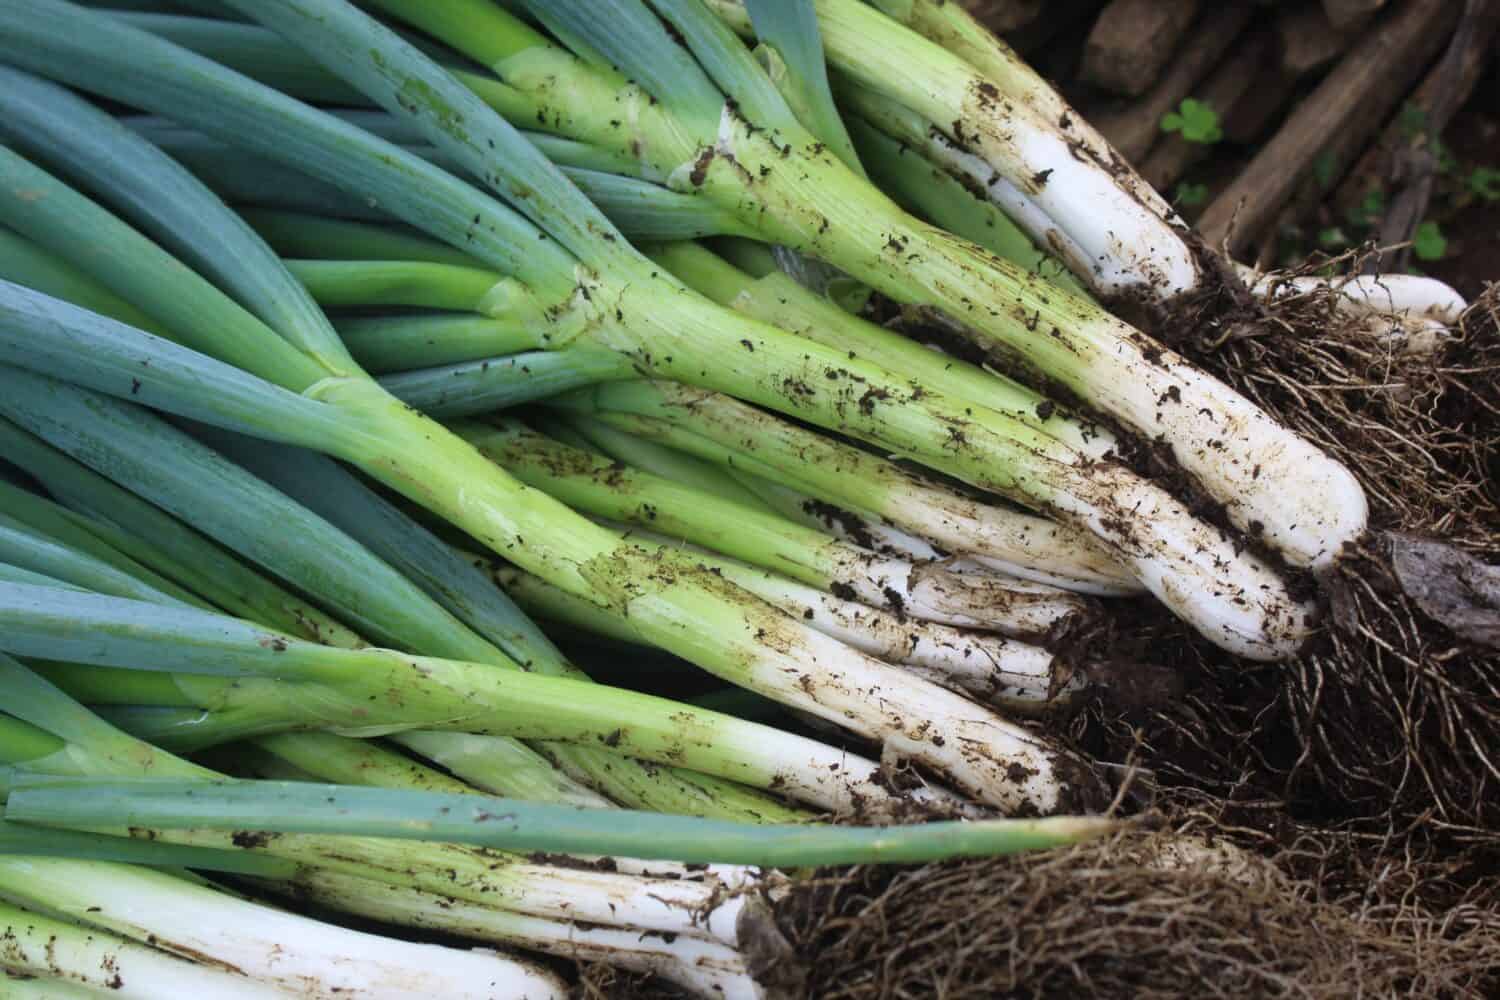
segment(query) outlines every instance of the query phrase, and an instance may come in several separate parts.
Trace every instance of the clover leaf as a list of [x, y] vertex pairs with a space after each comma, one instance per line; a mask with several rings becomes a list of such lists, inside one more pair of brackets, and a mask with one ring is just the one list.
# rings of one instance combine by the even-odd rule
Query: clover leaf
[[1180, 103], [1177, 110], [1169, 112], [1162, 118], [1161, 129], [1168, 133], [1179, 132], [1186, 141], [1208, 145], [1217, 142], [1224, 137], [1218, 115], [1208, 103], [1191, 98], [1185, 98]]

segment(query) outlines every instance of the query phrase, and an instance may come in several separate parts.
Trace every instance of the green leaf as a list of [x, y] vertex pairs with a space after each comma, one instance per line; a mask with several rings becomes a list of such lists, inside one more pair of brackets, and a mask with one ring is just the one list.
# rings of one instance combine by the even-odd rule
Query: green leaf
[[1386, 195], [1383, 189], [1377, 188], [1369, 191], [1357, 206], [1349, 212], [1349, 221], [1354, 225], [1364, 227], [1372, 224], [1384, 215], [1386, 208]]
[[1163, 131], [1169, 133], [1178, 132], [1187, 141], [1208, 145], [1218, 142], [1223, 136], [1218, 114], [1209, 103], [1186, 97], [1180, 103], [1176, 111], [1169, 112], [1163, 117], [1161, 125]]
[[1427, 113], [1421, 106], [1409, 101], [1402, 108], [1396, 120], [1397, 126], [1405, 138], [1410, 139], [1418, 137], [1426, 130], [1428, 121]]
[[1447, 251], [1447, 240], [1436, 221], [1426, 220], [1418, 226], [1413, 236], [1412, 244], [1414, 252], [1418, 259], [1425, 261], [1434, 261], [1443, 259]]
[[1500, 169], [1487, 166], [1478, 166], [1472, 171], [1467, 180], [1466, 185], [1470, 191], [1486, 201], [1500, 201]]
[[1344, 249], [1351, 245], [1351, 241], [1341, 228], [1335, 226], [1320, 230], [1317, 237], [1319, 246], [1327, 250], [1339, 250]]
[[257, 829], [454, 842], [512, 850], [548, 850], [700, 862], [795, 866], [822, 864], [916, 862], [967, 856], [987, 856], [1057, 846], [1102, 835], [1115, 827], [1115, 821], [1098, 817], [956, 821], [875, 827], [791, 824], [756, 825], [634, 811], [591, 809], [464, 794], [277, 781], [187, 782], [160, 779], [130, 780], [50, 779], [36, 783], [19, 774], [8, 814], [16, 820], [68, 828], [108, 823], [174, 829]]
[[[770, 75], [802, 123], [856, 173], [864, 173], [830, 91], [816, 12], [811, 0], [748, 0], [745, 4], [760, 42], [774, 52], [776, 58], [770, 61]], [[776, 69], [783, 71], [779, 80]]]
[[1180, 182], [1175, 189], [1174, 200], [1177, 204], [1190, 207], [1203, 204], [1207, 200], [1208, 189], [1206, 184], [1196, 184], [1185, 182]]
[[1325, 190], [1331, 187], [1336, 177], [1338, 165], [1338, 159], [1332, 151], [1326, 151], [1317, 156], [1312, 165], [1312, 173], [1320, 189]]
[[1436, 161], [1436, 168], [1439, 174], [1451, 174], [1458, 168], [1458, 160], [1447, 145], [1440, 137], [1433, 136], [1428, 141], [1429, 148]]

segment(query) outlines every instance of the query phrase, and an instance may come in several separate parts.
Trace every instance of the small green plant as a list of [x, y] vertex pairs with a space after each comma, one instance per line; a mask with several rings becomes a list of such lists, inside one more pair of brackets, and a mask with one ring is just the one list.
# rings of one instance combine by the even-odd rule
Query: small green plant
[[1428, 220], [1421, 223], [1414, 232], [1412, 245], [1415, 256], [1421, 261], [1434, 261], [1443, 259], [1447, 251], [1447, 240], [1441, 230], [1439, 223], [1434, 220]]
[[1317, 183], [1320, 190], [1326, 191], [1331, 188], [1337, 176], [1338, 166], [1338, 157], [1330, 150], [1319, 154], [1314, 160], [1311, 167], [1313, 176]]
[[1320, 248], [1329, 251], [1340, 251], [1350, 247], [1353, 243], [1343, 229], [1337, 226], [1333, 226], [1321, 229], [1317, 235], [1317, 241]]
[[1466, 180], [1466, 186], [1471, 193], [1488, 202], [1500, 201], [1500, 169], [1487, 166], [1476, 166]]
[[1349, 222], [1356, 227], [1369, 227], [1383, 217], [1386, 209], [1386, 193], [1383, 188], [1372, 188], [1349, 213]]
[[1414, 139], [1427, 132], [1428, 120], [1426, 111], [1421, 106], [1409, 101], [1403, 105], [1397, 117], [1396, 123], [1399, 130], [1406, 139]]
[[1206, 202], [1208, 195], [1208, 188], [1206, 184], [1198, 184], [1186, 182], [1179, 182], [1175, 189], [1174, 200], [1179, 206], [1192, 207], [1200, 205]]
[[1169, 112], [1162, 117], [1161, 130], [1167, 133], [1179, 133], [1187, 141], [1208, 145], [1218, 142], [1224, 137], [1217, 112], [1208, 103], [1192, 98], [1184, 98], [1180, 103], [1177, 110]]

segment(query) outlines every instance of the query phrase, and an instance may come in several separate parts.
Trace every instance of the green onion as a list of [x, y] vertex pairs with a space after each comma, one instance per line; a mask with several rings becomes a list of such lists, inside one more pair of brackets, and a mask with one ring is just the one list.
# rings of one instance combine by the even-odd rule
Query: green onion
[[[313, 4], [325, 16], [313, 22], [292, 14], [304, 32], [314, 24], [329, 37], [315, 50], [321, 59], [356, 48], [337, 63], [395, 111], [416, 116], [433, 140], [551, 229], [585, 265], [606, 267], [607, 279], [560, 266], [552, 240], [519, 240], [522, 221], [430, 168], [352, 134], [167, 46], [160, 60], [140, 60], [137, 53], [160, 50], [164, 43], [138, 33], [128, 44], [79, 45], [83, 38], [129, 32], [78, 18], [67, 33], [13, 16], [11, 25], [41, 51], [69, 54], [38, 68], [80, 70], [80, 81], [149, 107], [184, 85], [173, 67], [192, 64], [196, 80], [210, 74], [216, 81], [214, 114], [202, 115], [173, 101], [172, 114], [199, 127], [307, 167], [328, 180], [348, 186], [382, 182], [382, 199], [404, 218], [501, 268], [556, 307], [552, 344], [599, 338], [657, 374], [699, 381], [882, 443], [977, 484], [1017, 495], [1103, 537], [1133, 564], [1143, 582], [1214, 640], [1244, 654], [1272, 659], [1294, 652], [1309, 628], [1308, 608], [1296, 604], [1270, 569], [1236, 548], [1230, 539], [1196, 521], [1177, 501], [1117, 466], [1085, 462], [1054, 439], [999, 415], [895, 382], [889, 373], [710, 307], [655, 272], [616, 236], [607, 220], [490, 110], [425, 58], [347, 6], [322, 0], [296, 0]], [[518, 22], [492, 38], [552, 62], [563, 53], [541, 48]], [[329, 150], [335, 144], [342, 164], [359, 156], [362, 171], [324, 170], [297, 149]], [[327, 384], [323, 398], [342, 395], [341, 408], [351, 407], [367, 383], [347, 379]], [[850, 406], [848, 397], [882, 387], [893, 406]], [[737, 63], [736, 79], [755, 80], [753, 61]], [[103, 73], [107, 63], [123, 53], [132, 67]], [[410, 198], [419, 187], [432, 203], [417, 212]], [[755, 100], [772, 106], [780, 99], [767, 84]], [[278, 128], [274, 143], [264, 130], [272, 105]], [[400, 100], [396, 91], [428, 94], [436, 101]], [[734, 344], [746, 352], [734, 366], [723, 365]], [[286, 135], [291, 121], [305, 123], [294, 143]], [[671, 104], [698, 100], [680, 87]], [[371, 50], [381, 52], [379, 66], [364, 61]], [[273, 6], [259, 5], [255, 16], [273, 14]], [[299, 43], [314, 44], [312, 35], [296, 34]], [[455, 213], [460, 195], [470, 207]], [[516, 153], [496, 160], [499, 149]]]
[[779, 573], [838, 596], [916, 619], [970, 628], [991, 629], [1014, 635], [1039, 635], [1083, 617], [1088, 607], [1076, 597], [1041, 588], [1028, 589], [984, 574], [961, 576], [932, 565], [918, 565], [866, 551], [772, 514], [563, 445], [510, 420], [495, 419], [489, 423], [456, 425], [454, 431], [514, 476], [581, 511], [610, 519], [631, 522]]
[[[5, 944], [0, 970], [8, 977], [1, 981], [8, 995], [54, 998], [115, 996], [143, 1000], [184, 994], [233, 1000], [277, 1000], [287, 995], [280, 988], [206, 965], [192, 962], [96, 929], [91, 929], [0, 902], [0, 938]], [[27, 983], [9, 981], [9, 974], [38, 977], [34, 982], [47, 984], [38, 994], [26, 994]]]
[[[54, 589], [13, 585], [0, 595], [0, 618], [7, 624], [0, 646], [20, 656], [167, 672], [185, 705], [235, 713], [256, 721], [267, 733], [307, 728], [370, 735], [412, 729], [443, 729], [605, 745], [635, 756], [700, 770], [836, 810], [893, 799], [875, 780], [875, 765], [817, 743], [653, 697], [565, 678], [541, 676], [377, 649], [346, 650], [312, 645], [218, 615]], [[1012, 754], [1039, 753], [1011, 736]], [[194, 743], [205, 735], [188, 727], [179, 736]], [[995, 725], [992, 741], [1008, 737]]]
[[582, 810], [466, 795], [283, 782], [186, 783], [169, 779], [103, 780], [56, 778], [24, 782], [11, 793], [10, 814], [20, 821], [65, 827], [120, 823], [178, 829], [264, 829], [279, 832], [431, 839], [518, 850], [557, 849], [587, 853], [608, 844], [610, 854], [777, 866], [864, 862], [918, 862], [950, 857], [986, 855], [1058, 845], [1108, 832], [1115, 823], [1105, 819], [981, 820], [932, 823], [908, 827], [788, 826], [747, 826], [682, 817], [653, 816], [648, 824], [631, 814]]
[[[958, 751], [956, 733], [972, 726], [977, 747], [989, 745], [992, 715], [858, 654], [758, 604], [742, 593], [683, 565], [665, 579], [648, 566], [639, 553], [499, 474], [473, 452], [400, 405], [359, 374], [333, 375], [320, 380], [309, 395], [294, 395], [137, 333], [11, 288], [11, 328], [29, 314], [24, 363], [123, 394], [130, 391], [121, 378], [124, 370], [150, 402], [190, 417], [335, 453], [458, 523], [491, 546], [563, 585], [588, 593], [592, 578], [651, 580], [650, 587], [607, 590], [658, 643], [751, 686], [878, 736], [954, 775], [955, 782], [1001, 802], [1015, 802], [1007, 777], [1017, 771], [1000, 760]], [[402, 184], [402, 191], [473, 199], [472, 187], [438, 180], [437, 186]], [[1047, 802], [1056, 797], [1049, 769], [1060, 766], [1077, 775], [1076, 763], [1043, 761], [1032, 780]], [[939, 746], [925, 729], [901, 729], [902, 718], [943, 721], [950, 731]], [[511, 253], [513, 269], [523, 276], [544, 266], [547, 253]], [[66, 212], [75, 206], [61, 196], [47, 205], [16, 208], [20, 216]], [[831, 685], [814, 695], [798, 680], [814, 664]], [[501, 226], [520, 222], [492, 203], [474, 201]], [[879, 711], [852, 695], [875, 686], [883, 693]], [[157, 283], [191, 280], [191, 273], [175, 267], [156, 276]], [[153, 360], [147, 369], [126, 358], [143, 348]], [[433, 204], [420, 214], [430, 222], [443, 216]], [[277, 149], [292, 151], [282, 128], [278, 130]], [[50, 345], [39, 348], [38, 330], [50, 331]], [[520, 544], [529, 537], [550, 539], [547, 546]], [[893, 712], [899, 697], [909, 702], [909, 712]], [[375, 162], [388, 165], [391, 156], [381, 153]]]
[[[0, 856], [0, 896], [28, 907], [59, 913], [86, 926], [102, 928], [170, 952], [192, 956], [237, 972], [241, 976], [287, 990], [413, 998], [431, 996], [485, 998], [497, 995], [539, 997], [564, 996], [563, 984], [552, 973], [512, 957], [409, 942], [355, 931], [236, 898], [150, 869], [104, 862], [54, 858]], [[179, 981], [155, 980], [159, 996], [181, 995], [195, 986], [191, 976]], [[123, 970], [114, 969], [121, 982], [140, 988]], [[13, 910], [0, 909], [0, 918], [18, 922]], [[11, 937], [6, 934], [5, 962], [9, 965]], [[215, 988], [202, 995], [221, 996]]]
[[[1179, 463], [1198, 477], [1244, 531], [1257, 522], [1263, 537], [1300, 564], [1324, 565], [1365, 529], [1364, 495], [1349, 472], [1241, 397], [1114, 317], [976, 248], [910, 218], [852, 174], [765, 96], [769, 86], [745, 50], [731, 50], [701, 22], [711, 17], [700, 3], [657, 3], [705, 69], [684, 61], [689, 52], [667, 36], [642, 0], [612, 1], [608, 19], [577, 0], [530, 0], [527, 7], [548, 23], [563, 22], [587, 44], [610, 48], [612, 61], [662, 103], [624, 129], [610, 126], [631, 96], [613, 75], [589, 67], [482, 0], [446, 5], [442, 23], [425, 23], [423, 7], [406, 0], [382, 0], [379, 6], [460, 48], [540, 104], [549, 128], [597, 145], [638, 148], [673, 188], [738, 206], [743, 218], [760, 223], [760, 238], [818, 257], [902, 302], [933, 307], [977, 333], [980, 345], [1016, 355], [1031, 370], [1148, 438], [1165, 437]], [[973, 138], [1000, 153], [1018, 153], [1033, 169], [1026, 175], [1037, 203], [1048, 211], [1089, 214], [1105, 198], [1125, 211], [1118, 225], [1078, 230], [1098, 244], [1086, 249], [1092, 267], [1130, 266], [1158, 278], [1155, 259], [1129, 259], [1163, 224], [1157, 214], [1120, 194], [1108, 175], [1076, 161], [1067, 142], [1040, 122], [1011, 144], [1010, 117], [979, 115], [992, 87], [970, 67], [859, 2], [819, 2], [819, 24], [830, 51], [846, 42], [860, 53], [836, 64], [859, 74], [862, 84], [923, 102], [913, 110], [929, 119], [960, 106], [964, 119], [990, 123]], [[418, 102], [403, 110], [393, 95], [404, 84], [379, 78], [363, 66], [368, 53], [339, 46], [331, 20], [312, 33], [305, 19], [284, 19], [281, 8], [311, 5], [313, 0], [254, 5], [235, 0], [236, 7], [285, 34], [391, 109], [417, 117], [452, 113], [472, 130], [480, 119], [445, 93], [438, 109]], [[487, 154], [434, 119], [428, 139], [483, 169]], [[1198, 262], [1190, 255], [1169, 261], [1165, 280], [1196, 280]], [[669, 64], [674, 69], [668, 96], [662, 74]], [[733, 112], [721, 115], [725, 97], [735, 102]]]
[[[1003, 637], [907, 619], [838, 597], [734, 560], [692, 548], [693, 557], [705, 567], [782, 610], [809, 623], [815, 629], [876, 657], [901, 665], [914, 674], [1012, 713], [1036, 714], [1068, 703], [1086, 687], [1080, 676], [1062, 683], [1053, 655], [1042, 648]], [[529, 574], [507, 568], [495, 568], [494, 577], [529, 613], [621, 641], [640, 642], [627, 619], [611, 615], [606, 609], [562, 591]], [[644, 546], [678, 547], [682, 544], [633, 530], [627, 536]]]
[[1049, 521], [973, 500], [916, 477], [895, 464], [797, 426], [722, 395], [661, 382], [633, 381], [576, 392], [551, 399], [549, 405], [571, 412], [586, 413], [611, 426], [651, 439], [741, 473], [747, 472], [853, 510], [872, 513], [952, 551], [976, 555], [1003, 572], [1088, 592], [1111, 594], [1131, 592], [1132, 582], [1115, 561], [1089, 540]]

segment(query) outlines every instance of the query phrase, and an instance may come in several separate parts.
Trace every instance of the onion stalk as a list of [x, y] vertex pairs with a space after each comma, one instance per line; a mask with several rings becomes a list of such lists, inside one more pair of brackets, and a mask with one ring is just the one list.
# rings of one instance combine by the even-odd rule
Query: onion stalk
[[[249, 902], [149, 869], [105, 862], [0, 855], [0, 896], [30, 909], [57, 913], [85, 926], [100, 927], [167, 952], [188, 956], [298, 995], [331, 998], [344, 994], [397, 998], [441, 996], [479, 1000], [501, 996], [539, 998], [564, 996], [566, 988], [554, 974], [511, 956], [408, 942], [356, 931]], [[164, 995], [181, 995], [190, 981], [157, 983]]]
[[546, 401], [560, 411], [582, 413], [608, 425], [662, 443], [738, 472], [747, 472], [858, 512], [868, 512], [953, 551], [973, 555], [1004, 573], [1085, 592], [1120, 595], [1139, 589], [1119, 563], [1088, 538], [1047, 520], [967, 498], [922, 479], [868, 452], [811, 432], [723, 395], [660, 381], [634, 381], [572, 392]]
[[[1365, 529], [1364, 495], [1349, 472], [1227, 387], [1118, 319], [974, 247], [912, 219], [866, 185], [801, 129], [745, 49], [727, 44], [723, 27], [698, 0], [655, 0], [654, 7], [686, 39], [686, 47], [671, 39], [642, 0], [614, 2], [608, 19], [575, 0], [531, 0], [526, 7], [542, 20], [606, 53], [636, 84], [572, 56], [519, 20], [483, 0], [446, 5], [440, 18], [408, 0], [381, 0], [379, 7], [424, 29], [495, 71], [526, 105], [503, 108], [512, 115], [540, 110], [552, 130], [608, 148], [636, 149], [669, 186], [739, 207], [742, 217], [759, 221], [761, 238], [825, 260], [901, 302], [934, 307], [977, 333], [983, 345], [1021, 358], [1032, 371], [1147, 438], [1164, 437], [1179, 465], [1196, 476], [1242, 530], [1254, 530], [1299, 565], [1325, 565]], [[1089, 211], [1098, 199], [1121, 200], [1096, 168], [1080, 169], [1067, 143], [1040, 123], [1017, 143], [994, 87], [961, 61], [859, 2], [819, 3], [820, 27], [831, 50], [842, 33], [859, 43], [862, 72], [904, 92], [915, 67], [922, 67], [920, 96], [935, 108], [956, 105], [981, 126], [975, 140], [994, 146], [993, 155], [1020, 153], [1029, 166], [1035, 197], [1057, 211]], [[1113, 267], [1162, 222], [1131, 200], [1121, 206], [1130, 217], [1109, 230], [1119, 242], [1090, 249], [1094, 266]], [[302, 22], [286, 20], [287, 36], [350, 77], [365, 71], [332, 54], [332, 41], [317, 48]], [[1197, 260], [1190, 255], [1170, 262], [1156, 279], [1183, 284], [1197, 279]], [[429, 139], [458, 157], [464, 144], [435, 126]], [[262, 4], [247, 13], [274, 28], [281, 15]], [[995, 105], [987, 126], [974, 109], [987, 100]], [[618, 126], [626, 107], [639, 109], [628, 128]], [[660, 103], [640, 109], [642, 89]], [[377, 97], [395, 113], [400, 104]]]
[[520, 480], [556, 497], [575, 509], [601, 517], [634, 523], [782, 574], [842, 598], [920, 620], [1027, 636], [1067, 628], [1084, 615], [1088, 607], [1078, 598], [1041, 588], [1028, 589], [983, 576], [958, 576], [934, 564], [915, 564], [863, 550], [782, 518], [561, 444], [512, 420], [496, 418], [486, 423], [457, 425], [455, 432]]
[[[980, 746], [987, 745], [989, 714], [855, 654], [777, 614], [750, 605], [757, 620], [747, 621], [746, 596], [684, 568], [667, 580], [653, 575], [634, 550], [615, 548], [618, 543], [503, 476], [431, 424], [403, 408], [359, 373], [351, 361], [338, 361], [335, 374], [311, 379], [289, 368], [314, 363], [287, 341], [281, 341], [301, 362], [280, 351], [288, 371], [272, 370], [270, 356], [237, 359], [299, 391], [317, 385], [308, 395], [278, 394], [271, 387], [147, 339], [127, 328], [112, 326], [102, 340], [118, 351], [148, 346], [154, 360], [141, 386], [153, 403], [192, 417], [335, 453], [463, 526], [488, 545], [555, 582], [580, 589], [594, 573], [651, 581], [645, 593], [616, 590], [613, 595], [660, 644], [751, 686], [857, 727], [879, 739], [891, 740], [954, 777], [957, 784], [998, 801], [1015, 801], [999, 790], [1006, 768], [997, 760], [981, 760], [952, 751], [960, 732], [972, 731]], [[393, 198], [421, 199], [420, 216], [430, 222], [459, 223], [452, 214], [434, 210], [450, 195], [490, 218], [495, 229], [482, 226], [472, 234], [516, 231], [522, 221], [467, 187], [400, 160], [401, 184], [392, 186]], [[129, 392], [98, 347], [39, 351], [33, 335], [21, 361], [120, 393]], [[517, 275], [559, 292], [559, 243], [530, 239], [495, 257]], [[212, 119], [226, 125], [225, 107], [277, 106], [276, 148], [289, 153], [286, 113], [310, 115], [212, 67], [195, 64], [195, 73], [207, 72], [229, 91], [256, 97], [245, 103], [213, 101]], [[29, 8], [3, 10], [8, 27], [40, 28], [54, 41], [83, 41], [78, 29], [96, 38], [109, 19], [70, 16], [67, 30], [59, 33], [36, 23]], [[628, 253], [622, 244], [591, 237], [583, 244], [582, 216], [556, 210], [547, 216], [566, 243], [601, 254]], [[191, 368], [200, 376], [241, 381], [235, 393], [216, 392], [210, 400], [173, 385], [164, 372], [182, 373]], [[314, 353], [326, 363], [342, 352], [335, 339], [306, 324], [295, 329], [299, 343], [319, 345]], [[537, 172], [548, 199], [572, 197], [551, 180], [550, 166], [523, 157], [512, 165]], [[945, 745], [941, 747], [892, 721], [907, 718], [946, 728]], [[43, 324], [60, 348], [59, 334], [72, 339], [97, 322], [69, 313], [75, 322]], [[833, 675], [814, 699], [796, 680], [812, 663]], [[80, 63], [94, 69], [122, 47], [84, 45]], [[879, 686], [885, 699], [878, 718], [852, 691], [870, 689]], [[227, 280], [246, 295], [251, 291], [241, 258]], [[833, 698], [851, 668], [869, 678]], [[374, 38], [405, 63], [414, 56], [377, 33]], [[59, 306], [28, 298], [39, 315], [59, 316]], [[339, 130], [346, 152], [356, 152], [364, 141]], [[129, 78], [151, 89], [153, 73], [128, 73]], [[909, 710], [893, 712], [899, 691], [908, 691]], [[196, 342], [213, 350], [213, 341], [196, 328], [190, 333]], [[384, 149], [364, 164], [393, 165]], [[94, 84], [122, 79], [117, 73], [94, 74]], [[164, 53], [180, 65], [193, 58], [176, 50]], [[338, 174], [349, 180], [348, 157], [340, 156]], [[142, 35], [133, 40], [154, 48], [165, 44]], [[516, 544], [527, 538], [548, 540], [547, 546]], [[413, 182], [409, 169], [438, 184]], [[264, 346], [274, 343], [257, 332], [253, 338]], [[463, 214], [461, 226], [472, 227], [472, 214]], [[324, 129], [316, 135], [332, 140], [335, 131]], [[774, 648], [765, 641], [770, 634], [779, 637]], [[274, 416], [264, 408], [275, 397]], [[61, 5], [51, 15], [69, 13]]]
[[[175, 334], [273, 378], [271, 382], [12, 286], [6, 288], [8, 328], [34, 334], [10, 342], [9, 360], [122, 394], [142, 393], [152, 405], [224, 427], [336, 454], [461, 526], [499, 553], [561, 585], [584, 593], [612, 579], [603, 588], [657, 643], [730, 678], [886, 742], [952, 776], [957, 784], [993, 802], [1014, 805], [1027, 795], [1008, 788], [1008, 761], [957, 751], [961, 732], [985, 746], [993, 734], [993, 714], [833, 642], [685, 564], [663, 577], [655, 562], [499, 472], [438, 426], [404, 407], [362, 374], [305, 296], [285, 320], [286, 340], [219, 298], [180, 267], [160, 267], [163, 253], [146, 243], [132, 267], [97, 272], [139, 296], [150, 294], [154, 309], [179, 317], [191, 302], [226, 319], [211, 332], [192, 321], [171, 324]], [[205, 229], [201, 216], [179, 214], [185, 202], [151, 202], [154, 221], [241, 294], [259, 302], [266, 288], [298, 288], [284, 271], [248, 267], [248, 259], [264, 260], [264, 248], [227, 270], [210, 250], [230, 229]], [[427, 199], [455, 198], [492, 220], [494, 228], [471, 229], [471, 213], [461, 217], [468, 232], [516, 231], [524, 222], [463, 183], [401, 160], [391, 196], [423, 201], [422, 217], [459, 222]], [[11, 220], [27, 219], [32, 238], [68, 241], [78, 228], [39, 225], [41, 219], [78, 224], [72, 210], [97, 220], [52, 180], [47, 189], [58, 196], [24, 204], [6, 202]], [[497, 257], [515, 273], [556, 290], [559, 244], [498, 240], [511, 248]], [[1033, 783], [1047, 812], [1069, 797], [1080, 763], [1044, 758]], [[289, 151], [283, 113], [313, 114], [204, 65], [224, 86], [278, 105], [276, 147]], [[337, 129], [320, 129], [317, 141], [337, 138], [346, 152], [369, 146], [369, 141]], [[216, 206], [180, 172], [173, 179], [205, 212]], [[114, 183], [131, 184], [163, 166], [135, 161], [141, 172], [115, 171]], [[108, 19], [71, 16], [72, 28], [108, 28]], [[45, 175], [11, 159], [10, 168], [45, 185]], [[0, 13], [13, 26], [34, 11], [7, 8]], [[392, 155], [379, 153], [364, 163], [392, 169]], [[93, 63], [112, 46], [88, 46], [85, 61]], [[932, 740], [933, 719], [948, 732], [941, 746]], [[290, 301], [268, 300], [268, 310], [294, 309]], [[866, 702], [871, 687], [880, 691], [880, 709]], [[439, 184], [413, 183], [408, 168]], [[1066, 785], [1051, 778], [1059, 767], [1071, 775]], [[567, 191], [546, 183], [551, 196], [567, 196]], [[170, 62], [193, 58], [169, 51]], [[800, 684], [815, 669], [819, 682]], [[183, 284], [185, 297], [165, 292]], [[215, 99], [214, 121], [226, 106]], [[150, 84], [150, 72], [131, 78]]]
[[18, 821], [64, 827], [126, 822], [163, 829], [245, 829], [255, 826], [286, 833], [372, 836], [400, 839], [438, 838], [446, 842], [525, 850], [544, 844], [581, 853], [606, 842], [631, 856], [783, 866], [854, 862], [905, 863], [1046, 847], [1099, 835], [1115, 825], [1104, 819], [1061, 817], [1038, 820], [970, 820], [881, 828], [837, 826], [753, 826], [684, 817], [654, 816], [650, 827], [634, 828], [630, 812], [602, 832], [586, 811], [475, 796], [288, 782], [185, 783], [173, 780], [46, 778], [25, 780], [12, 791], [9, 811]]
[[[628, 754], [717, 775], [837, 811], [894, 800], [879, 783], [875, 765], [814, 742], [649, 696], [565, 678], [542, 676], [372, 648], [351, 650], [313, 645], [222, 616], [76, 592], [12, 584], [0, 596], [0, 614], [7, 626], [0, 646], [15, 654], [59, 661], [166, 672], [164, 687], [177, 690], [176, 705], [232, 715], [248, 734], [311, 728], [365, 736], [412, 729], [443, 729], [606, 745]], [[167, 742], [178, 747], [197, 748], [211, 731], [188, 724]], [[1037, 753], [1023, 744], [1015, 747], [1019, 757]]]

